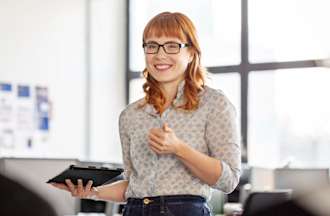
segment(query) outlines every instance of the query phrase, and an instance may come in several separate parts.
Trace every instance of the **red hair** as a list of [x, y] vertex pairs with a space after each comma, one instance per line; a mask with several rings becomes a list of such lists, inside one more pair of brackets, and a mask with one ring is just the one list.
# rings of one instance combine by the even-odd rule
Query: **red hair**
[[[192, 22], [188, 17], [181, 13], [177, 13], [163, 12], [152, 18], [146, 26], [143, 33], [143, 42], [149, 37], [154, 36], [159, 37], [163, 36], [170, 37], [175, 37], [190, 44], [189, 48], [191, 53], [193, 54], [193, 59], [188, 65], [184, 76], [185, 82], [184, 91], [185, 103], [177, 107], [188, 111], [198, 109], [199, 101], [198, 93], [204, 88], [206, 70], [202, 67], [200, 62], [201, 56], [201, 50], [197, 39], [196, 30]], [[146, 80], [143, 86], [143, 89], [145, 93], [145, 103], [141, 105], [143, 106], [148, 103], [154, 106], [158, 113], [163, 113], [166, 99], [158, 83], [153, 77], [149, 75], [147, 68], [143, 69], [143, 75]]]

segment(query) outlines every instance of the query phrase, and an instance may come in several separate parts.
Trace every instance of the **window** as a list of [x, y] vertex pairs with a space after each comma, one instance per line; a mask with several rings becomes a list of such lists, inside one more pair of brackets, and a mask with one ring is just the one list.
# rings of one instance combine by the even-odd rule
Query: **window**
[[[330, 33], [329, 26], [330, 14], [327, 10], [330, 6], [330, 2], [321, 0], [294, 0], [290, 1], [278, 0], [250, 0], [219, 1], [213, 0], [188, 2], [171, 0], [167, 1], [155, 0], [146, 0], [142, 3], [136, 0], [130, 0], [128, 9], [129, 25], [129, 56], [128, 71], [130, 95], [127, 99], [136, 98], [139, 91], [137, 86], [144, 82], [140, 77], [140, 73], [144, 67], [143, 51], [141, 47], [143, 27], [151, 17], [162, 11], [180, 11], [188, 15], [196, 25], [199, 34], [203, 56], [202, 61], [203, 65], [208, 67], [211, 79], [210, 86], [223, 90], [236, 107], [238, 111], [243, 145], [243, 161], [249, 156], [249, 162], [257, 166], [279, 166], [292, 159], [294, 166], [323, 166], [330, 161], [325, 157], [330, 151], [326, 144], [329, 140], [330, 135], [320, 128], [320, 123], [325, 124], [323, 128], [329, 128], [327, 119], [330, 119], [329, 104], [324, 103], [325, 99], [325, 92], [330, 92], [324, 83], [330, 83], [329, 71], [330, 53]], [[302, 93], [310, 96], [310, 102], [316, 105], [308, 108], [303, 105]], [[300, 111], [304, 109], [317, 114], [303, 115]]]
[[219, 89], [224, 92], [224, 93], [229, 99], [232, 102], [236, 109], [237, 113], [238, 124], [240, 128], [240, 116], [241, 110], [240, 97], [241, 91], [240, 78], [240, 74], [236, 72], [237, 73], [222, 73], [214, 74], [210, 73], [209, 75], [209, 79], [205, 80], [207, 85], [216, 89]]
[[330, 54], [330, 44], [329, 40], [330, 36], [329, 20], [330, 18], [329, 14], [330, 2], [322, 0], [292, 0], [288, 1], [280, 0], [255, 0], [249, 2], [249, 28], [250, 58], [251, 62], [260, 62], [291, 61], [327, 58]]
[[138, 78], [130, 80], [129, 97], [129, 103], [131, 103], [135, 101], [144, 97], [143, 87], [142, 89], [142, 87], [145, 81], [145, 79], [143, 78]]
[[129, 44], [130, 42], [129, 54], [130, 60], [129, 67], [131, 71], [139, 72], [143, 70], [144, 66], [144, 57], [142, 49], [142, 35], [144, 27], [151, 18], [157, 14], [164, 11], [176, 12], [177, 11], [187, 14], [192, 20], [196, 26], [200, 40], [201, 46], [203, 53], [203, 57], [202, 61], [204, 66], [210, 66], [234, 64], [239, 64], [240, 60], [240, 0], [234, 0], [226, 2], [214, 0], [196, 1], [185, 1], [169, 0], [165, 1], [159, 0], [131, 0], [129, 6], [130, 10], [129, 19], [130, 24], [129, 27]]
[[318, 68], [290, 69], [269, 71], [251, 72], [249, 79], [250, 86], [249, 99], [249, 158], [249, 162], [254, 165], [267, 164], [270, 166], [279, 166], [288, 163], [293, 163], [293, 165], [306, 167], [310, 166], [317, 167], [328, 166], [330, 162], [329, 154], [330, 150], [330, 102], [327, 98], [330, 91], [329, 80], [330, 82], [330, 69]]

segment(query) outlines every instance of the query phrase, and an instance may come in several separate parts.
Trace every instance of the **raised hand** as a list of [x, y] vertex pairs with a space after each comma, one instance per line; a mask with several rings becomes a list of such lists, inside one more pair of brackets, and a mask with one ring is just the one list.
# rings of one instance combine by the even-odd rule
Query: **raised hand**
[[148, 139], [149, 145], [152, 151], [153, 150], [155, 153], [160, 154], [177, 154], [184, 143], [177, 137], [173, 129], [170, 128], [167, 123], [164, 123], [162, 127], [163, 128], [153, 128], [149, 130]]

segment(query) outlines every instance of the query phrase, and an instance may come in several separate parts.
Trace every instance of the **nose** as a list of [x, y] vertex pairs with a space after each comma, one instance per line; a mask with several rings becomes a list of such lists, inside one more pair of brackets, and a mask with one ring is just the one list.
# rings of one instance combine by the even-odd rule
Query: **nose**
[[166, 54], [164, 46], [160, 46], [157, 54], [155, 55], [160, 56], [165, 56]]

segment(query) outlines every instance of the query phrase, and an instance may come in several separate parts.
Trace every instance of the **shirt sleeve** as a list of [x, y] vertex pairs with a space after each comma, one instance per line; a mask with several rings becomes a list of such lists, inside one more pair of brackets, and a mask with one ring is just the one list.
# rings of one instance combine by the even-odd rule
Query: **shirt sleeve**
[[206, 140], [209, 150], [210, 156], [215, 158], [221, 161], [222, 172], [219, 178], [215, 184], [210, 187], [220, 190], [226, 193], [232, 192], [236, 187], [239, 181], [240, 174], [241, 168], [241, 157], [240, 144], [237, 125], [236, 120], [236, 112], [234, 107], [230, 101], [221, 93], [217, 92], [213, 97], [212, 103], [208, 117], [206, 128]]
[[119, 121], [119, 131], [122, 149], [122, 154], [124, 167], [124, 171], [123, 175], [124, 179], [129, 181], [129, 179], [132, 169], [131, 161], [130, 156], [130, 139], [128, 133], [129, 128], [128, 130], [129, 121], [127, 113], [127, 110], [125, 110], [120, 114]]

